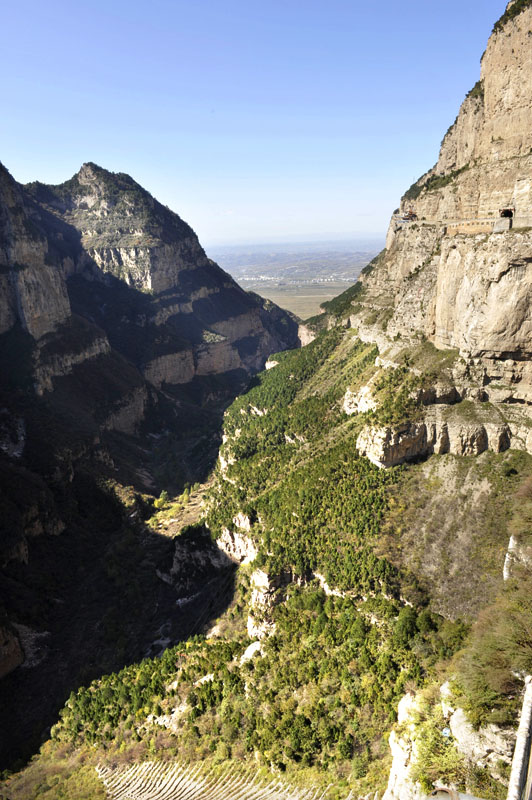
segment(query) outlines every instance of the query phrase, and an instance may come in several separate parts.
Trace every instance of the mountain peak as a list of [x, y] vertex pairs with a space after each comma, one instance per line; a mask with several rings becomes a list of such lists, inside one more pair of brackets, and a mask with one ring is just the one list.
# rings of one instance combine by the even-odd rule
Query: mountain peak
[[78, 177], [78, 179], [93, 179], [100, 176], [105, 175], [111, 175], [112, 173], [93, 162], [89, 161], [82, 164], [82, 165], [74, 177]]
[[79, 184], [84, 184], [97, 182], [108, 188], [113, 188], [120, 190], [135, 188], [144, 195], [149, 196], [149, 193], [128, 174], [120, 172], [113, 172], [91, 161], [82, 164], [78, 172], [68, 181], [63, 185], [69, 184], [77, 179]]

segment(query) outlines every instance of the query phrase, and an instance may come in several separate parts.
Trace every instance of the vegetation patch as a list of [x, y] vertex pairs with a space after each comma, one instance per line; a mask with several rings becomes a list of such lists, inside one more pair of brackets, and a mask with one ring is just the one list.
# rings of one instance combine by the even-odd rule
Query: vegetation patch
[[[411, 466], [401, 471], [398, 481], [388, 489], [388, 503], [383, 522], [384, 536], [380, 537], [379, 553], [390, 560], [401, 570], [412, 571], [430, 594], [433, 608], [448, 617], [473, 621], [482, 607], [493, 602], [501, 588], [503, 564], [510, 534], [508, 526], [515, 504], [514, 494], [520, 482], [531, 468], [532, 459], [525, 453], [508, 451], [503, 454], [485, 453], [478, 457], [433, 456], [425, 463]], [[462, 580], [465, 573], [468, 577], [467, 581]]]
[[483, 101], [484, 97], [484, 84], [483, 80], [479, 80], [466, 95], [466, 99], [470, 98], [475, 99], [477, 98]]
[[470, 163], [460, 168], [452, 171], [444, 175], [432, 174], [423, 183], [417, 182], [413, 184], [404, 195], [403, 199], [413, 201], [417, 199], [423, 192], [429, 192], [436, 191], [450, 184], [461, 174], [470, 168]]
[[518, 16], [527, 9], [532, 6], [532, 0], [516, 0], [504, 13], [495, 24], [492, 33], [496, 33], [502, 31], [507, 23]]
[[433, 791], [435, 783], [456, 787], [462, 792], [474, 793], [475, 796], [489, 797], [493, 800], [506, 800], [507, 787], [492, 778], [487, 770], [468, 760], [459, 750], [456, 742], [452, 736], [448, 727], [448, 722], [443, 713], [438, 686], [432, 685], [417, 695], [417, 701], [413, 717], [415, 750], [416, 756], [411, 772], [412, 779], [420, 784], [423, 791], [428, 794]]
[[524, 557], [518, 566], [513, 566], [511, 578], [504, 583], [494, 601], [482, 611], [474, 625], [471, 638], [458, 663], [457, 684], [461, 688], [463, 703], [473, 723], [478, 726], [491, 722], [498, 724], [514, 724], [520, 705], [521, 675], [528, 674], [532, 671], [532, 638], [530, 624], [532, 613], [532, 573], [530, 558], [532, 547], [531, 525], [532, 521], [532, 478], [526, 477], [511, 498], [512, 510], [508, 527]]
[[383, 735], [395, 717], [394, 707], [409, 681], [420, 681], [424, 672], [415, 653], [418, 647], [425, 652], [425, 669], [453, 652], [449, 637], [440, 635], [442, 620], [426, 611], [418, 612], [381, 597], [361, 602], [352, 598], [328, 597], [315, 585], [290, 587], [285, 603], [275, 610], [276, 633], [264, 642], [261, 653], [249, 662], [240, 660], [247, 640], [219, 642], [198, 637], [166, 652], [160, 659], [148, 660], [103, 678], [71, 696], [52, 735], [60, 745], [92, 743], [109, 755], [134, 749], [140, 738], [147, 744], [145, 755], [187, 760], [254, 761], [292, 775], [302, 773], [319, 784], [325, 779], [366, 788], [384, 788], [385, 772], [380, 775], [378, 786], [365, 783], [369, 775], [374, 783], [377, 772], [370, 762], [386, 755], [387, 747]]

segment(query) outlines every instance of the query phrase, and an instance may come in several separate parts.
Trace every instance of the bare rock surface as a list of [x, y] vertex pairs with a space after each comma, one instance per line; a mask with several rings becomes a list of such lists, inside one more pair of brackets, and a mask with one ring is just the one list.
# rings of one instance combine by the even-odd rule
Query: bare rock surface
[[249, 527], [245, 525], [246, 520], [249, 526], [249, 519], [240, 513], [233, 521], [236, 527], [241, 529], [232, 531], [227, 528], [223, 528], [221, 536], [216, 541], [217, 546], [232, 560], [241, 564], [248, 564], [254, 561], [258, 554], [258, 549], [249, 536], [244, 531], [249, 532]]
[[393, 347], [398, 338], [407, 343], [421, 334], [441, 349], [455, 348], [474, 370], [493, 400], [532, 403], [531, 369], [532, 229], [532, 61], [529, 32], [532, 28], [532, 7], [527, 6], [516, 16], [494, 30], [482, 59], [480, 80], [464, 101], [456, 120], [443, 139], [438, 161], [402, 198], [399, 213], [392, 216], [385, 251], [374, 268], [360, 278], [365, 291], [356, 300], [358, 310], [349, 321], [365, 340], [375, 341], [383, 352]]
[[410, 775], [410, 766], [415, 757], [415, 744], [412, 737], [413, 731], [412, 719], [416, 709], [416, 699], [414, 695], [406, 694], [400, 701], [398, 707], [398, 722], [405, 730], [404, 734], [399, 736], [395, 730], [390, 733], [389, 742], [392, 755], [392, 761], [387, 788], [383, 796], [383, 800], [422, 800], [425, 796], [421, 791], [419, 786], [413, 781]]
[[464, 710], [458, 707], [451, 715], [449, 719], [449, 726], [459, 749], [467, 758], [478, 766], [487, 768], [495, 779], [501, 779], [500, 761], [507, 765], [511, 764], [513, 750], [515, 743], [515, 731], [511, 729], [503, 729], [492, 724], [476, 731], [468, 720]]

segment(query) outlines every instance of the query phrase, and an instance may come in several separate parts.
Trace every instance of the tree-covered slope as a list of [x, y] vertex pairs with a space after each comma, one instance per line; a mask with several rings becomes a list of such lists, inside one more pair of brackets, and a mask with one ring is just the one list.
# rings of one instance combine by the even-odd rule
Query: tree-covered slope
[[[473, 764], [452, 740], [444, 754], [430, 732], [441, 723], [438, 688], [447, 677], [453, 679], [453, 691], [475, 724], [515, 725], [520, 682], [512, 675], [514, 657], [522, 670], [532, 665], [517, 632], [528, 612], [522, 596], [529, 579], [503, 587], [502, 570], [510, 531], [523, 530], [528, 511], [513, 497], [530, 469], [530, 456], [512, 451], [469, 459], [448, 454], [384, 471], [357, 453], [357, 439], [368, 423], [418, 419], [424, 408], [419, 392], [448, 377], [457, 354], [439, 354], [425, 344], [404, 353], [403, 367], [383, 366], [373, 346], [360, 342], [354, 331], [340, 327], [322, 333], [305, 349], [275, 355], [275, 366], [255, 378], [250, 389], [226, 410], [221, 456], [207, 500], [204, 525], [223, 547], [238, 537], [255, 557], [250, 565], [241, 566], [234, 601], [207, 638], [202, 634], [149, 660], [104, 677], [71, 695], [41, 761], [43, 770], [60, 752], [91, 753], [92, 760], [159, 758], [195, 762], [248, 764], [283, 773], [288, 781], [309, 785], [334, 784], [333, 795], [383, 790], [390, 767], [387, 737], [395, 722], [398, 704], [405, 693], [423, 690], [426, 699], [415, 728], [424, 741], [416, 767], [424, 785], [437, 778], [485, 796], [504, 797], [504, 774]], [[346, 399], [370, 384], [378, 407], [346, 414]], [[482, 621], [489, 614], [502, 626], [510, 605], [516, 621], [503, 646]], [[440, 502], [446, 510], [447, 524], [431, 515], [431, 506]], [[460, 505], [474, 503], [481, 493], [483, 499], [473, 513], [459, 514]], [[485, 588], [472, 600], [467, 585]], [[444, 603], [454, 585], [453, 603]], [[494, 674], [493, 656], [500, 666]]]

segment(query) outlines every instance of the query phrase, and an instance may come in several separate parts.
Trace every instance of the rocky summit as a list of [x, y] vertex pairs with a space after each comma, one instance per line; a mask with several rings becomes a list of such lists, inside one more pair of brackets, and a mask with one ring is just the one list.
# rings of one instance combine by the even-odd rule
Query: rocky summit
[[[175, 214], [163, 206], [126, 174], [113, 174], [89, 162], [68, 182], [55, 187], [34, 183], [22, 188], [1, 168], [2, 270], [2, 304], [0, 312], [0, 330], [3, 334], [18, 325], [37, 342], [36, 375], [37, 391], [51, 390], [54, 378], [68, 373], [75, 364], [115, 350], [134, 365], [143, 379], [156, 388], [190, 383], [194, 378], [242, 371], [248, 374], [262, 367], [269, 353], [299, 344], [296, 320], [272, 305], [246, 293], [206, 255], [192, 229]], [[76, 315], [86, 319], [86, 358], [80, 348], [53, 358], [48, 354], [52, 341], [61, 339], [60, 325], [72, 325]]]

